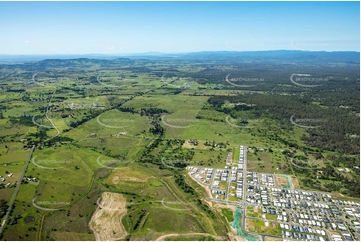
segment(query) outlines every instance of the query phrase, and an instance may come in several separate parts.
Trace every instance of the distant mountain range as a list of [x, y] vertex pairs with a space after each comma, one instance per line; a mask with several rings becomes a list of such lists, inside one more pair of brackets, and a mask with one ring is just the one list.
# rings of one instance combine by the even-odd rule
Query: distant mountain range
[[94, 59], [113, 60], [118, 58], [141, 59], [175, 58], [186, 59], [210, 60], [214, 59], [221, 60], [257, 61], [277, 61], [300, 62], [320, 62], [335, 63], [356, 64], [360, 64], [360, 52], [344, 51], [327, 52], [325, 51], [309, 51], [287, 50], [277, 50], [273, 51], [208, 51], [187, 53], [171, 54], [156, 52], [152, 52], [136, 54], [120, 55], [93, 54], [79, 55], [0, 55], [0, 64], [11, 64], [31, 62], [36, 62], [48, 59], [77, 59], [81, 58]]

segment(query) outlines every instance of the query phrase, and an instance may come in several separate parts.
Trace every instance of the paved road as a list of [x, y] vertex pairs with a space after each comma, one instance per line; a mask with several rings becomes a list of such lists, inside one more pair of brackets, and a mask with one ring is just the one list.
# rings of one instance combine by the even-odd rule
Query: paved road
[[46, 112], [46, 117], [54, 128], [55, 130], [56, 128], [57, 134], [55, 136], [48, 139], [43, 142], [53, 139], [54, 137], [58, 137], [56, 136], [60, 135], [60, 131], [59, 130], [55, 125], [52, 120], [48, 117], [49, 109], [50, 105], [56, 91], [56, 89], [55, 89], [49, 101]]
[[252, 235], [259, 236], [261, 236], [262, 240], [265, 241], [265, 237], [278, 238], [278, 239], [282, 238], [281, 236], [277, 236], [266, 234], [261, 233], [247, 232], [248, 233]]
[[[294, 225], [305, 227], [312, 227], [312, 229], [319, 229], [325, 231], [327, 235], [322, 235], [323, 238], [327, 237], [330, 241], [331, 238], [327, 228], [317, 225], [317, 226], [306, 223], [300, 223], [293, 218], [292, 214], [303, 213], [311, 214], [320, 216], [323, 218], [328, 218], [331, 222], [335, 222], [333, 218], [333, 214], [326, 214], [317, 212], [317, 207], [312, 208], [312, 212], [308, 212], [309, 210], [304, 208], [304, 206], [299, 204], [294, 208], [276, 207], [276, 209], [280, 209], [286, 212], [289, 216], [288, 221], [271, 220], [280, 223], [287, 224], [290, 228]], [[262, 207], [264, 205], [247, 202], [247, 195], [253, 194], [248, 192], [247, 191], [247, 181], [246, 177], [247, 173], [247, 148], [248, 147], [244, 146], [243, 183], [243, 199], [241, 202], [231, 201], [227, 201], [227, 199], [215, 199], [210, 196], [207, 200], [210, 201], [220, 203], [233, 205], [241, 207], [242, 214], [241, 221], [241, 226], [243, 231], [246, 231], [245, 227], [246, 214], [246, 210], [247, 206], [253, 206], [257, 205]], [[304, 194], [302, 198], [295, 198], [293, 193], [293, 197], [289, 196], [284, 196], [281, 198], [288, 200], [297, 200], [300, 202], [310, 202], [312, 203], [334, 205], [341, 211], [344, 206], [340, 206], [333, 202], [331, 203], [323, 201], [322, 194], [330, 195], [330, 193], [318, 191], [314, 191], [310, 190], [309, 193], [320, 200], [315, 201]], [[276, 198], [279, 199], [282, 197], [274, 196], [270, 189], [273, 188], [266, 185], [270, 199], [269, 203], [271, 207], [275, 207], [274, 206], [272, 201]], [[278, 238], [282, 238], [281, 236], [277, 236], [265, 234], [250, 232], [245, 232], [248, 234], [252, 234], [261, 236], [264, 241], [265, 237]], [[346, 228], [353, 227], [349, 225], [351, 219], [347, 219], [343, 217], [338, 216], [337, 218], [343, 221], [344, 224], [348, 227]], [[350, 231], [346, 229], [345, 233], [349, 233], [353, 238], [353, 239], [357, 240], [359, 234], [354, 234]], [[307, 192], [302, 189], [293, 189], [286, 189], [286, 190]], [[257, 178], [260, 178], [260, 174], [264, 174], [268, 175], [270, 174], [274, 176], [279, 174], [263, 173], [259, 173]], [[255, 218], [251, 217], [248, 219], [265, 220], [261, 218]], [[306, 234], [306, 232], [300, 232], [298, 233]], [[212, 181], [214, 176], [215, 172], [213, 172]], [[292, 236], [285, 239], [292, 239]], [[308, 222], [313, 219], [307, 219]], [[270, 218], [266, 220], [271, 221]], [[292, 229], [285, 229], [288, 230], [294, 230]]]
[[33, 82], [37, 82], [35, 80], [35, 76], [39, 73], [35, 73], [34, 75], [33, 73], [32, 80]]
[[1, 236], [4, 227], [5, 227], [7, 219], [8, 219], [9, 215], [10, 214], [14, 203], [16, 198], [22, 181], [32, 155], [35, 148], [35, 146], [34, 144], [30, 152], [27, 160], [25, 164], [21, 174], [17, 183], [17, 185], [14, 193], [10, 202], [10, 204], [6, 214], [1, 225], [0, 230], [0, 234]]
[[[243, 171], [243, 194], [242, 201], [246, 201], [246, 200], [247, 192], [246, 194], [247, 184], [246, 185], [247, 179], [246, 180], [247, 171], [247, 146], [243, 146], [244, 153], [243, 153], [244, 158]], [[241, 224], [243, 231], [246, 231], [245, 220], [246, 218], [247, 206], [243, 206], [242, 210], [242, 222]], [[241, 153], [240, 154], [241, 156]]]
[[[226, 187], [225, 200], [228, 200], [229, 191], [230, 187], [231, 179], [232, 169], [226, 169], [228, 170], [228, 174], [227, 178]], [[228, 167], [232, 167], [231, 165]]]

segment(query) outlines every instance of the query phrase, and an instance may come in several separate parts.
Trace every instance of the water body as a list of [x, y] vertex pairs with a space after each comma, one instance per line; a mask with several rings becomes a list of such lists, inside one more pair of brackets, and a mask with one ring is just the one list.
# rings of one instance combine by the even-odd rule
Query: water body
[[244, 231], [242, 230], [241, 223], [240, 224], [242, 217], [241, 208], [237, 206], [234, 215], [234, 219], [231, 225], [232, 227], [233, 228], [237, 230], [237, 234], [242, 237], [243, 237], [248, 241], [258, 241], [259, 239], [258, 237], [250, 234], [248, 234]]

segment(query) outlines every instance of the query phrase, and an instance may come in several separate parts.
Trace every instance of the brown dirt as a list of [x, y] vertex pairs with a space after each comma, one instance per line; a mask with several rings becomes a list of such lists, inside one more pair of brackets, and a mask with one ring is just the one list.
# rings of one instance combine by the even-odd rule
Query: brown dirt
[[287, 186], [288, 184], [288, 182], [286, 178], [285, 177], [277, 176], [276, 175], [276, 179], [277, 185], [280, 187], [284, 187], [281, 185], [283, 185]]
[[270, 237], [266, 236], [265, 239], [265, 241], [283, 241], [283, 239], [281, 238]]
[[291, 179], [292, 179], [292, 183], [294, 188], [299, 188], [299, 183], [297, 178], [292, 176]]
[[141, 179], [133, 177], [127, 177], [113, 176], [112, 178], [112, 182], [113, 184], [117, 184], [121, 181], [130, 181], [141, 182], [145, 182], [148, 180], [144, 179]]
[[245, 238], [235, 234], [236, 232], [234, 229], [233, 233], [228, 233], [228, 237], [230, 238], [230, 241], [246, 241], [246, 240]]
[[107, 192], [103, 192], [101, 202], [100, 204], [102, 208], [97, 208], [93, 215], [89, 224], [90, 229], [92, 230], [97, 241], [112, 240], [114, 241], [124, 239], [127, 233], [122, 223], [122, 217], [127, 213], [126, 205], [126, 201], [122, 194]]
[[173, 233], [175, 234], [169, 234], [163, 235], [157, 238], [156, 241], [158, 241], [163, 240], [168, 237], [181, 236], [192, 236], [197, 235], [210, 236], [218, 240], [222, 240], [223, 238], [219, 236], [211, 235], [213, 234], [203, 233], [189, 233], [177, 234]]

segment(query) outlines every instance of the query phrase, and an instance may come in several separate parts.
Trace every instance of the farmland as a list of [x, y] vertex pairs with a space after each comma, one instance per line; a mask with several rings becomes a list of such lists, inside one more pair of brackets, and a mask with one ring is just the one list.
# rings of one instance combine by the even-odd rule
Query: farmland
[[[32, 145], [36, 147], [28, 165], [11, 213], [1, 235], [2, 240], [129, 240], [231, 240], [232, 236], [247, 237], [258, 233], [281, 238], [281, 230], [275, 214], [266, 213], [252, 205], [247, 207], [243, 233], [232, 227], [240, 218], [234, 204], [248, 201], [235, 195], [239, 181], [218, 180], [217, 190], [222, 191], [229, 189], [231, 195], [211, 193], [206, 187], [214, 185], [206, 181], [207, 172], [199, 173], [200, 182], [192, 178], [185, 168], [191, 166], [215, 170], [236, 168], [239, 161], [241, 144], [245, 146], [247, 171], [259, 178], [264, 174], [275, 177], [275, 187], [287, 189], [302, 189], [333, 194], [345, 200], [358, 201], [359, 189], [358, 151], [359, 117], [355, 85], [360, 82], [356, 74], [359, 66], [350, 65], [333, 67], [316, 63], [318, 73], [338, 75], [334, 79], [348, 79], [342, 87], [335, 80], [319, 89], [307, 89], [289, 84], [289, 73], [305, 67], [301, 64], [289, 66], [280, 62], [245, 64], [251, 69], [245, 75], [266, 75], [258, 69], [273, 73], [268, 80], [247, 89], [228, 84], [225, 80], [229, 70], [234, 76], [243, 74], [242, 60], [213, 59], [211, 64], [201, 59], [170, 59], [116, 58], [109, 60], [92, 59], [46, 60], [35, 63], [2, 66], [4, 74], [11, 73], [0, 81], [0, 175], [7, 180], [1, 182], [0, 196], [8, 205]], [[332, 90], [337, 89], [346, 96], [353, 96], [347, 101], [349, 109], [339, 109], [344, 96], [334, 98]], [[302, 127], [317, 119], [327, 120], [329, 126], [307, 129]], [[220, 207], [217, 199], [235, 202]], [[232, 163], [225, 168], [227, 155], [231, 155]], [[269, 65], [279, 68], [280, 74], [269, 70]], [[335, 142], [324, 142], [325, 138]], [[298, 118], [289, 120], [292, 115]]]

